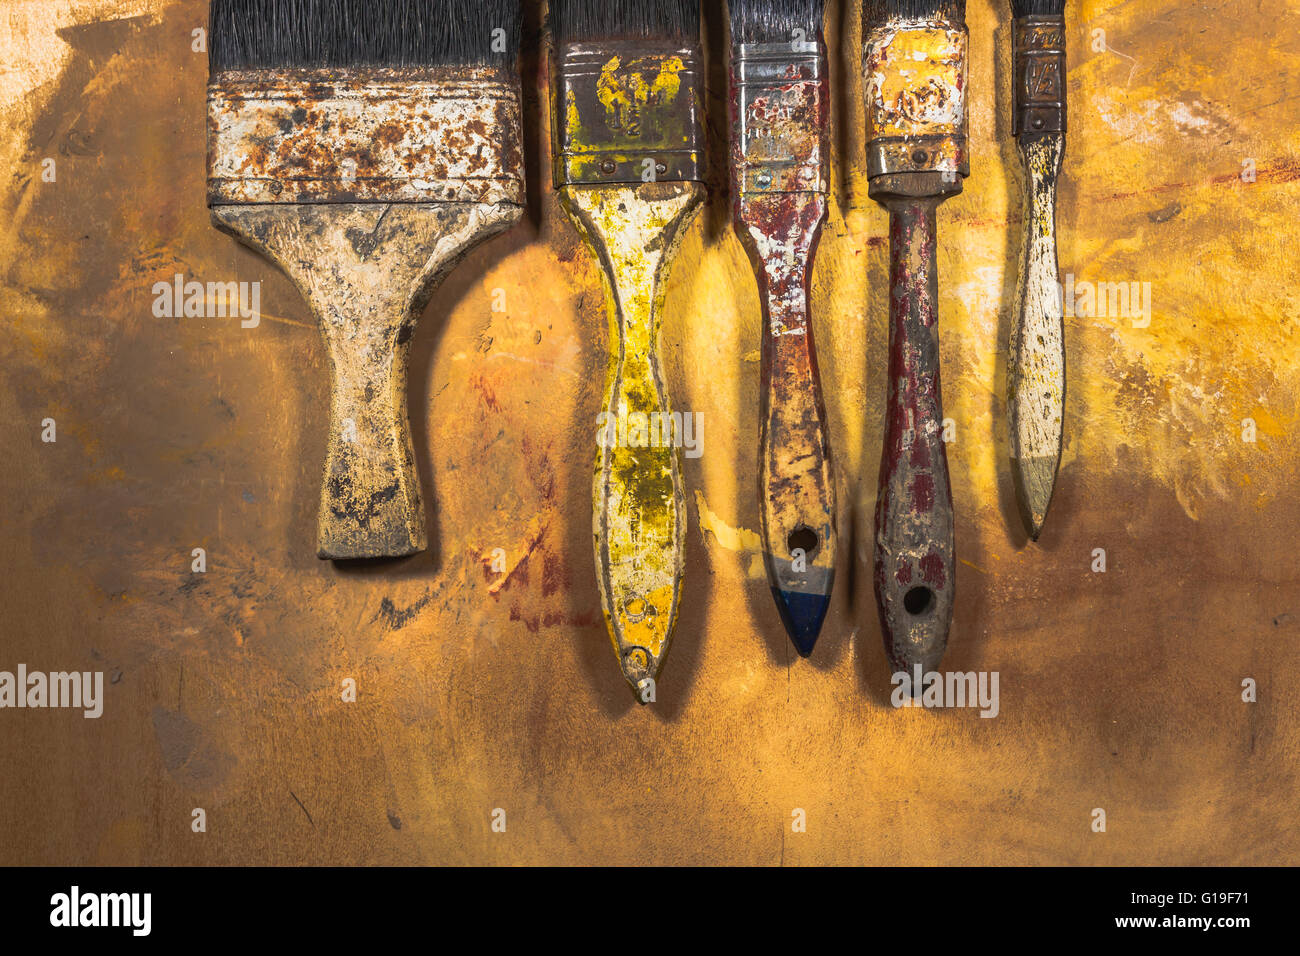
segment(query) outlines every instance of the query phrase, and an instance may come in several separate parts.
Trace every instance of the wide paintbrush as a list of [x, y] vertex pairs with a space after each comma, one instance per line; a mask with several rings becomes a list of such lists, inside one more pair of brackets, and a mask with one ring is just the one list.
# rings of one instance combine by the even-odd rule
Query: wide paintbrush
[[358, 0], [214, 0], [211, 6], [211, 55], [208, 94], [208, 202], [214, 222], [282, 267], [307, 300], [325, 341], [332, 374], [330, 425], [318, 522], [318, 555], [326, 559], [404, 556], [426, 547], [425, 519], [406, 411], [406, 364], [414, 325], [440, 279], [475, 245], [508, 227], [522, 215], [523, 176], [520, 86], [515, 66], [519, 18], [518, 0], [393, 0], [380, 5]]
[[1012, 126], [1026, 172], [1023, 252], [1008, 359], [1008, 412], [1012, 468], [1020, 511], [1031, 539], [1039, 538], [1052, 497], [1062, 451], [1066, 371], [1063, 310], [1060, 293], [1056, 235], [1056, 190], [1064, 156], [1066, 125], [1064, 0], [1013, 0], [1014, 105]]
[[869, 193], [890, 212], [890, 324], [888, 396], [876, 516], [874, 583], [885, 646], [894, 672], [933, 671], [945, 650], [954, 601], [954, 528], [951, 491], [943, 440], [939, 358], [936, 211], [941, 202], [959, 193], [970, 168], [966, 133], [968, 36], [964, 21], [965, 0], [869, 0], [864, 9], [864, 76], [867, 122]]
[[826, 613], [833, 584], [836, 547], [835, 499], [827, 424], [810, 319], [812, 263], [827, 213], [829, 182], [829, 102], [827, 53], [821, 34], [823, 10], [822, 0], [729, 0], [731, 33], [730, 94], [733, 215], [736, 231], [753, 262], [760, 292], [763, 320], [759, 469], [761, 522], [768, 579], [783, 622], [799, 654], [811, 655]]
[[689, 0], [555, 0], [551, 7], [554, 42], [552, 65], [554, 179], [561, 203], [602, 267], [610, 336], [609, 364], [599, 439], [593, 491], [593, 524], [599, 589], [609, 632], [623, 675], [643, 704], [654, 699], [654, 687], [672, 638], [681, 593], [687, 519], [679, 453], [681, 417], [673, 415], [664, 384], [658, 342], [668, 269], [686, 230], [704, 201], [698, 6]]

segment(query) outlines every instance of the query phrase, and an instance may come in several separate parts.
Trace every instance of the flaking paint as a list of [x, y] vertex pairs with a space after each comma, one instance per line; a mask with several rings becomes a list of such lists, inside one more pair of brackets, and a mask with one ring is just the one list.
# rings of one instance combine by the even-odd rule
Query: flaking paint
[[[102, 721], [32, 721], [0, 738], [0, 852], [5, 862], [86, 865], [580, 864], [1288, 864], [1300, 859], [1294, 816], [1300, 699], [1295, 577], [1299, 283], [1277, 264], [1296, 243], [1300, 177], [1292, 95], [1300, 66], [1300, 11], [1285, 0], [1071, 4], [1071, 138], [1060, 190], [1062, 277], [1152, 281], [1156, 314], [1146, 330], [1123, 318], [1067, 315], [1067, 446], [1051, 519], [1038, 546], [1026, 548], [1007, 471], [1006, 344], [1022, 236], [1020, 160], [1005, 123], [1010, 99], [1006, 3], [971, 2], [971, 139], [978, 166], [960, 201], [940, 210], [941, 346], [963, 595], [946, 666], [1002, 672], [1003, 708], [995, 721], [968, 711], [894, 710], [865, 567], [848, 543], [871, 522], [882, 422], [888, 215], [867, 198], [859, 68], [837, 59], [832, 197], [810, 291], [841, 489], [842, 574], [812, 667], [796, 660], [763, 579], [757, 530], [758, 291], [720, 194], [683, 243], [664, 306], [663, 370], [677, 407], [704, 409], [712, 426], [704, 456], [684, 463], [692, 510], [682, 618], [657, 705], [637, 709], [611, 659], [591, 561], [591, 461], [607, 356], [599, 268], [542, 183], [536, 219], [474, 251], [427, 310], [413, 340], [411, 416], [431, 514], [429, 553], [370, 572], [342, 572], [288, 546], [312, 538], [328, 410], [328, 361], [304, 299], [268, 263], [212, 228], [203, 207], [205, 62], [187, 46], [203, 3], [40, 1], [5, 8], [10, 71], [0, 73], [0, 433], [9, 466], [0, 470], [0, 593], [6, 658], [105, 669], [108, 705]], [[242, 333], [219, 320], [152, 320], [140, 283], [174, 274], [263, 281], [263, 327]], [[858, 49], [858, 7], [830, 3], [831, 49]], [[200, 800], [217, 824], [200, 840], [185, 825]], [[209, 574], [188, 573], [191, 545], [209, 546]], [[57, 417], [59, 443], [41, 446], [32, 425]], [[1087, 833], [1087, 809], [1107, 807], [1109, 833]], [[1243, 704], [1234, 679], [1259, 678], [1259, 703]], [[492, 833], [486, 809], [507, 808], [510, 833]], [[359, 679], [358, 704], [337, 701], [342, 677]], [[807, 810], [808, 832], [790, 834], [790, 807]], [[43, 157], [58, 159], [59, 184], [39, 180]], [[1094, 547], [1107, 548], [1110, 571], [1089, 573]], [[483, 556], [504, 550], [510, 575], [493, 573]], [[529, 148], [534, 169], [548, 165], [546, 137]], [[1104, 29], [1114, 52], [1092, 51], [1093, 30]], [[1240, 440], [1245, 416], [1259, 424], [1257, 444]], [[1257, 182], [1241, 182], [1243, 158], [1257, 161]]]

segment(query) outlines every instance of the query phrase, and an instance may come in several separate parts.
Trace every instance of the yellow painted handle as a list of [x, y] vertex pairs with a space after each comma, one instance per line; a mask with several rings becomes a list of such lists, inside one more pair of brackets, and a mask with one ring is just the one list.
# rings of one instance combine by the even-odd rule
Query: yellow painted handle
[[607, 625], [624, 677], [643, 703], [653, 698], [648, 689], [657, 678], [672, 637], [682, 584], [686, 514], [680, 459], [681, 416], [674, 417], [664, 386], [657, 344], [667, 271], [685, 232], [704, 200], [704, 187], [697, 183], [650, 183], [637, 186], [571, 185], [561, 189], [561, 202], [602, 263], [610, 332], [610, 358], [604, 408], [596, 428], [598, 447], [593, 495], [593, 523], [599, 584]]

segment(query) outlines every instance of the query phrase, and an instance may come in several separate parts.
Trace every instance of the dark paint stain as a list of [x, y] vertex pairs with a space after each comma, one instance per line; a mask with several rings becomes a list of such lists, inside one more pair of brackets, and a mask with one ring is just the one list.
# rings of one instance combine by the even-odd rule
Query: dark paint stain
[[492, 592], [495, 598], [500, 592], [508, 589], [517, 583], [524, 586], [529, 585], [529, 560], [535, 550], [540, 543], [542, 535], [530, 544], [528, 551]]
[[566, 563], [556, 555], [547, 551], [542, 554], [542, 593], [545, 598], [568, 588], [569, 584], [569, 577]]
[[468, 385], [480, 394], [483, 404], [488, 410], [499, 414], [502, 410], [493, 388], [481, 373], [475, 373], [470, 376]]
[[603, 614], [598, 611], [588, 611], [573, 615], [567, 615], [562, 612], [552, 611], [525, 617], [519, 604], [513, 604], [510, 611], [509, 620], [522, 623], [529, 633], [535, 634], [542, 628], [565, 627], [569, 628], [594, 626], [598, 623], [603, 624]]
[[288, 792], [304, 814], [313, 828], [315, 828], [314, 821], [310, 813], [302, 802], [291, 789]]
[[922, 473], [915, 476], [911, 484], [912, 509], [919, 513], [927, 513], [933, 508], [935, 497], [935, 490], [933, 478], [930, 474]]
[[1182, 212], [1182, 208], [1181, 204], [1177, 202], [1173, 202], [1163, 208], [1149, 212], [1148, 217], [1151, 222], [1157, 224], [1167, 222], [1175, 218]]
[[405, 626], [428, 604], [432, 597], [431, 593], [426, 593], [408, 608], [399, 610], [389, 596], [383, 598], [379, 609], [372, 621], [383, 619], [389, 630], [399, 630]]
[[938, 554], [932, 552], [921, 558], [919, 562], [922, 580], [940, 589], [945, 585], [947, 577], [944, 559]]

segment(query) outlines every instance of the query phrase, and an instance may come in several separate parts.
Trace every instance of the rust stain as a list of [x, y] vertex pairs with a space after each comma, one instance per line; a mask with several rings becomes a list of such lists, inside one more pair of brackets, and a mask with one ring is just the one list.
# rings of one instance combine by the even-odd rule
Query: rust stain
[[520, 130], [520, 96], [516, 82], [493, 69], [423, 68], [325, 72], [305, 88], [299, 75], [270, 70], [232, 71], [215, 76], [208, 87], [209, 201], [213, 203], [422, 202], [443, 201], [522, 204], [523, 166], [516, 135], [499, 135], [501, 130]]

